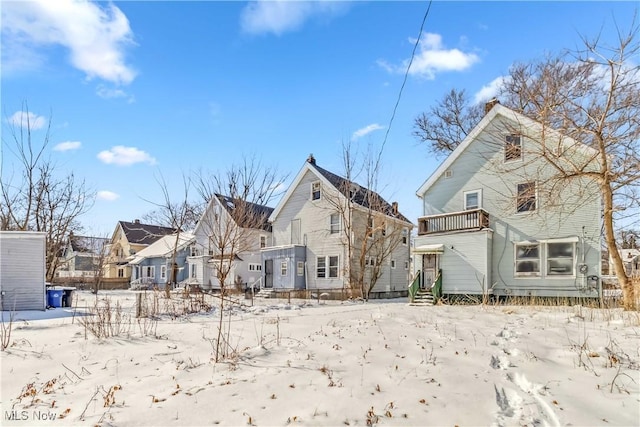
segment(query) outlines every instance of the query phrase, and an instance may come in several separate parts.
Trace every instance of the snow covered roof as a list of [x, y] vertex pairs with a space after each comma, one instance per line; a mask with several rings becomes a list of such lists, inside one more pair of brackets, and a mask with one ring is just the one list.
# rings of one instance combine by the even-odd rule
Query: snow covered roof
[[145, 259], [150, 258], [164, 257], [168, 255], [173, 251], [176, 244], [176, 238], [178, 238], [178, 250], [179, 250], [190, 244], [195, 240], [195, 236], [190, 233], [183, 232], [178, 235], [174, 234], [164, 236], [159, 239], [147, 247], [137, 253], [130, 258], [129, 264], [138, 264]]

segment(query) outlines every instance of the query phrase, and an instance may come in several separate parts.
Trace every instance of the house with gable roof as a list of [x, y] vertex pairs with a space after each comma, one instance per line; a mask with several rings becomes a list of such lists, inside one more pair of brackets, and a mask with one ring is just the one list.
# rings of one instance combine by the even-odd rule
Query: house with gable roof
[[190, 254], [191, 246], [195, 241], [195, 236], [187, 231], [163, 236], [142, 250], [129, 257], [129, 265], [132, 271], [130, 284], [132, 289], [145, 289], [155, 287], [162, 289], [169, 283], [175, 285], [188, 279], [188, 270], [186, 260]]
[[101, 273], [100, 269], [105, 257], [109, 242], [109, 238], [76, 235], [70, 232], [60, 252], [59, 263], [59, 267], [56, 271], [56, 276], [63, 279], [71, 281], [83, 281], [92, 280], [96, 275]]
[[410, 250], [409, 237], [413, 224], [398, 211], [397, 203], [389, 203], [377, 193], [329, 171], [317, 165], [315, 158], [311, 154], [274, 210], [269, 219], [272, 225], [273, 245], [263, 249], [263, 288], [276, 290], [304, 290], [341, 293], [345, 296], [360, 296], [365, 292], [371, 297], [390, 297], [406, 295], [409, 279]]
[[417, 274], [412, 286], [448, 295], [473, 295], [571, 297], [596, 297], [600, 295], [601, 221], [601, 198], [597, 183], [582, 176], [560, 181], [553, 178], [557, 172], [552, 163], [578, 164], [596, 168], [594, 150], [579, 142], [546, 128], [539, 123], [496, 103], [487, 104], [485, 115], [480, 122], [417, 190], [417, 196], [423, 201], [423, 215], [418, 220], [418, 232], [414, 242], [413, 252]]
[[137, 219], [132, 222], [122, 221], [118, 222], [110, 240], [104, 271], [104, 277], [108, 279], [120, 279], [128, 282], [131, 277], [131, 269], [128, 258], [140, 251], [165, 235], [174, 233], [176, 230], [172, 228], [142, 223]]
[[271, 225], [267, 221], [274, 208], [216, 193], [209, 201], [193, 232], [195, 240], [191, 246], [187, 260], [188, 272], [187, 285], [197, 286], [206, 291], [221, 289], [216, 269], [221, 267], [230, 269], [225, 282], [225, 289], [235, 285], [260, 287], [262, 275], [262, 264], [261, 249], [271, 245]]

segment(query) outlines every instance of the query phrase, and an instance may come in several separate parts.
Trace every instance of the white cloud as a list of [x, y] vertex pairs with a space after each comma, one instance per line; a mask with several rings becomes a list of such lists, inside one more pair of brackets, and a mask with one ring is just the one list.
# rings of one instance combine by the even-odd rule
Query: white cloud
[[32, 112], [17, 111], [13, 115], [8, 118], [9, 123], [13, 126], [20, 128], [34, 130], [40, 129], [46, 125], [47, 120], [44, 116], [40, 116]]
[[71, 65], [84, 72], [89, 79], [98, 78], [118, 84], [129, 84], [135, 77], [136, 73], [125, 61], [125, 48], [133, 44], [133, 35], [127, 18], [120, 9], [111, 3], [104, 6], [98, 3], [84, 0], [36, 0], [25, 2], [2, 2], [2, 59], [3, 67], [16, 68], [29, 68], [38, 67], [43, 61], [43, 46], [61, 46], [69, 50]]
[[109, 88], [104, 85], [98, 85], [96, 90], [96, 94], [100, 97], [104, 99], [127, 98], [127, 102], [130, 104], [135, 102], [135, 97], [131, 96], [121, 89]]
[[110, 150], [101, 151], [97, 156], [101, 161], [107, 164], [114, 164], [120, 166], [127, 166], [139, 163], [155, 164], [156, 160], [147, 153], [134, 147], [119, 146], [113, 146]]
[[[458, 49], [446, 49], [443, 44], [441, 35], [432, 33], [424, 33], [420, 41], [410, 69], [409, 74], [433, 80], [438, 72], [461, 71], [468, 69], [474, 64], [481, 60], [475, 53], [468, 52], [464, 52]], [[378, 64], [389, 72], [405, 73], [411, 59], [406, 59], [399, 65], [390, 64], [384, 60], [378, 61]], [[408, 39], [413, 44], [415, 45], [416, 39]]]
[[65, 141], [67, 142], [62, 142], [54, 146], [53, 150], [56, 151], [65, 151], [76, 150], [80, 148], [81, 146], [81, 142], [77, 141]]
[[274, 0], [272, 1], [252, 1], [243, 9], [241, 17], [241, 27], [244, 32], [252, 34], [272, 33], [279, 35], [289, 31], [294, 31], [300, 28], [306, 21], [315, 16], [332, 16], [345, 10], [347, 6], [345, 2], [323, 1], [310, 2], [306, 1]]
[[116, 193], [106, 190], [102, 190], [97, 192], [96, 196], [98, 200], [113, 201], [114, 201], [120, 197], [120, 195]]
[[375, 131], [384, 129], [384, 127], [378, 124], [374, 123], [362, 128], [358, 130], [353, 133], [351, 138], [352, 140], [356, 140], [370, 133]]
[[507, 76], [500, 76], [481, 88], [474, 96], [474, 103], [478, 104], [483, 103], [498, 95], [505, 82], [511, 77]]

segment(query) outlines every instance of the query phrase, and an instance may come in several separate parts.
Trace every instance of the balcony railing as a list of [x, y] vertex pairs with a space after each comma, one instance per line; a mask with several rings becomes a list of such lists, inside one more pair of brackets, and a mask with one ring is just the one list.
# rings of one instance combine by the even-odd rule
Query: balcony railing
[[489, 227], [489, 214], [482, 209], [475, 209], [461, 212], [425, 216], [418, 218], [418, 235], [423, 235], [459, 231], [467, 231], [478, 230]]

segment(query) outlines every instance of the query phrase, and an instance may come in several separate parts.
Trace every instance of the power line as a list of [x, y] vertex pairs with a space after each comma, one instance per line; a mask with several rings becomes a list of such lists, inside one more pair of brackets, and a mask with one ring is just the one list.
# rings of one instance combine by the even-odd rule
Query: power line
[[375, 167], [378, 168], [379, 163], [380, 159], [388, 138], [389, 133], [397, 111], [403, 92], [405, 86], [408, 78], [409, 72], [413, 62], [417, 48], [420, 42], [426, 20], [427, 20], [431, 6], [433, 0], [430, 0], [427, 9], [425, 13], [421, 24], [419, 33], [413, 48], [410, 60], [404, 75], [403, 81], [399, 91], [397, 99], [387, 128], [385, 134]]

